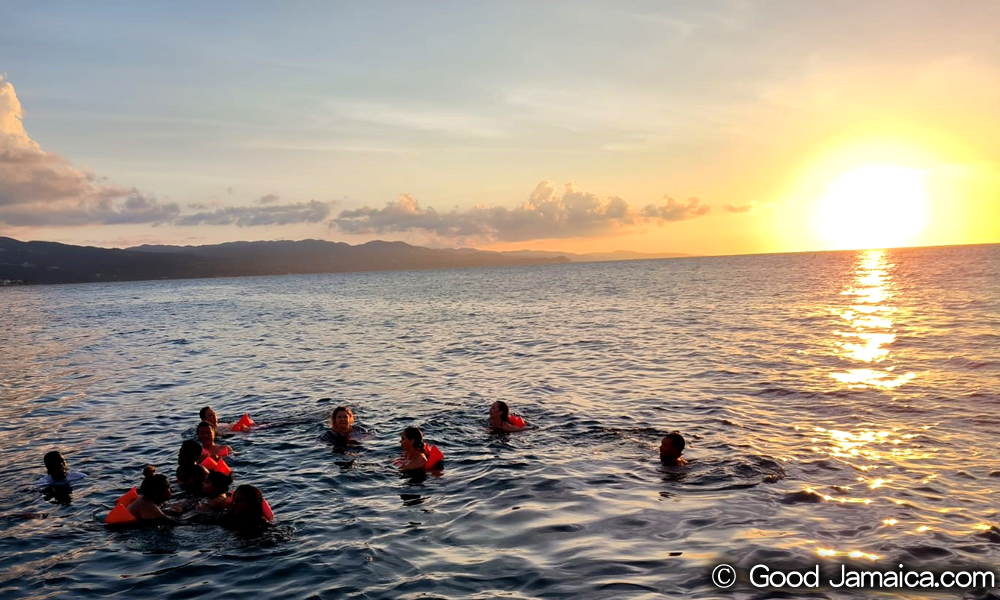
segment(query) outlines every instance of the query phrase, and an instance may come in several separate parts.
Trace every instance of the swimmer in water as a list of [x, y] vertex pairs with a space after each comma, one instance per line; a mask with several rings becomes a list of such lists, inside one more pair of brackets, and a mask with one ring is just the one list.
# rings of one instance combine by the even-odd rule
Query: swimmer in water
[[233, 423], [220, 423], [217, 413], [211, 406], [206, 406], [199, 410], [199, 416], [201, 421], [210, 423], [216, 430], [217, 435], [230, 434], [234, 425]]
[[199, 410], [199, 416], [201, 421], [207, 422], [217, 429], [219, 426], [219, 422], [217, 414], [211, 406], [206, 406]]
[[527, 426], [521, 425], [521, 426], [511, 423], [510, 418], [510, 410], [508, 404], [503, 401], [496, 401], [491, 405], [489, 414], [491, 430], [502, 432], [515, 432], [524, 430]]
[[209, 510], [221, 510], [228, 507], [232, 499], [229, 493], [229, 489], [233, 482], [232, 476], [216, 471], [211, 471], [203, 483], [203, 492], [208, 498], [207, 503], [203, 506]]
[[269, 523], [264, 513], [264, 502], [262, 494], [259, 489], [252, 485], [243, 484], [239, 486], [234, 492], [227, 512], [222, 518], [219, 524], [228, 529], [247, 531], [259, 530], [268, 527]]
[[419, 428], [410, 426], [404, 429], [401, 438], [400, 444], [403, 451], [403, 456], [399, 463], [400, 468], [405, 471], [420, 469], [424, 468], [427, 462], [426, 448], [423, 439], [423, 434]]
[[82, 473], [76, 472], [70, 472], [66, 461], [62, 454], [58, 451], [50, 451], [44, 455], [43, 460], [48, 474], [36, 481], [35, 484], [41, 486], [68, 486], [86, 476]]
[[661, 462], [670, 466], [683, 466], [687, 464], [687, 460], [681, 456], [686, 444], [684, 439], [679, 431], [674, 431], [664, 436], [659, 449]]
[[161, 505], [172, 497], [169, 480], [165, 475], [156, 475], [154, 466], [148, 465], [143, 469], [144, 479], [139, 488], [139, 498], [134, 501], [127, 507], [129, 512], [137, 519], [141, 521], [170, 520], [168, 516], [161, 511]]
[[210, 456], [214, 461], [220, 458], [229, 456], [233, 453], [231, 448], [226, 445], [219, 445], [215, 444], [215, 429], [212, 424], [206, 421], [202, 421], [197, 428], [197, 437], [202, 446], [202, 460]]
[[202, 489], [202, 485], [209, 473], [208, 469], [199, 463], [202, 458], [203, 448], [197, 441], [187, 440], [182, 443], [178, 456], [178, 467], [176, 471], [177, 482], [184, 490], [200, 493]]
[[345, 446], [357, 443], [357, 438], [368, 433], [363, 427], [355, 424], [354, 414], [350, 408], [343, 406], [338, 406], [333, 411], [331, 415], [329, 425], [330, 429], [322, 435], [320, 439], [325, 442], [333, 444], [337, 446]]

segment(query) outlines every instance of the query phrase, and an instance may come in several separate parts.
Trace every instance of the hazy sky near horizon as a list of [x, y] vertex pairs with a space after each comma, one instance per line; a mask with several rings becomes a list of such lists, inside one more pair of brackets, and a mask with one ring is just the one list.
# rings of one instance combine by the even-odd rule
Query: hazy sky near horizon
[[575, 2], [133, 3], [15, 3], [4, 7], [0, 35], [0, 236], [111, 246], [145, 243], [201, 244], [235, 240], [319, 238], [357, 243], [373, 239], [401, 240], [423, 245], [490, 248], [719, 254], [888, 246], [1000, 242], [1000, 35], [1000, 2]]

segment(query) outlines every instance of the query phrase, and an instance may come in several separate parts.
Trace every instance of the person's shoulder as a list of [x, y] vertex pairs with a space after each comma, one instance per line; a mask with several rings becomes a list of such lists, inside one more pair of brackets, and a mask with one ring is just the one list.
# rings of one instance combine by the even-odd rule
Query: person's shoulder
[[45, 475], [37, 480], [34, 485], [41, 486], [45, 486], [52, 485], [54, 482], [50, 475]]
[[336, 442], [345, 438], [343, 435], [332, 430], [327, 430], [320, 436], [320, 440], [326, 442]]

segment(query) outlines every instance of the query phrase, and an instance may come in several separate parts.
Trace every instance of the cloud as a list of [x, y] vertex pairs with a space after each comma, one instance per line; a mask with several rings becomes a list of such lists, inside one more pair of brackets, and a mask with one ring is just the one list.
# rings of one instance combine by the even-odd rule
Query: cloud
[[723, 207], [729, 213], [743, 214], [765, 210], [771, 210], [775, 208], [775, 204], [763, 204], [757, 201], [752, 201], [744, 205], [734, 205], [728, 204]]
[[410, 105], [396, 105], [374, 102], [333, 102], [328, 105], [332, 112], [345, 119], [386, 126], [396, 129], [406, 129], [423, 132], [440, 132], [464, 138], [503, 138], [509, 136], [509, 131], [502, 123], [457, 109], [442, 110], [428, 109]]
[[12, 84], [0, 77], [0, 224], [29, 227], [139, 224], [212, 225], [235, 225], [242, 227], [322, 222], [329, 217], [334, 203], [316, 201], [278, 205], [279, 195], [272, 193], [260, 197], [253, 206], [219, 208], [212, 210], [204, 203], [189, 204], [188, 209], [200, 212], [182, 215], [178, 203], [164, 203], [133, 188], [105, 184], [92, 172], [75, 166], [59, 155], [42, 150], [28, 135], [23, 125], [23, 111]]
[[92, 224], [157, 223], [168, 221], [179, 214], [179, 206], [174, 203], [162, 204], [152, 196], [142, 194], [135, 189], [103, 184], [94, 173], [74, 166], [58, 154], [44, 151], [28, 135], [23, 125], [23, 111], [12, 84], [0, 75], [0, 223], [16, 226], [68, 226]]
[[313, 200], [303, 203], [294, 203], [281, 205], [225, 207], [183, 216], [175, 220], [174, 224], [181, 226], [212, 225], [235, 225], [239, 227], [246, 227], [295, 224], [302, 223], [321, 223], [329, 217], [335, 202], [323, 202]]
[[524, 204], [511, 209], [504, 207], [477, 207], [461, 211], [439, 212], [433, 208], [421, 208], [417, 200], [406, 193], [381, 209], [368, 207], [340, 212], [330, 225], [347, 234], [375, 234], [417, 232], [430, 233], [443, 238], [473, 238], [492, 241], [515, 241], [600, 236], [622, 232], [636, 225], [688, 219], [707, 214], [711, 208], [694, 198], [682, 203], [666, 196], [666, 202], [659, 205], [651, 204], [639, 211], [620, 196], [602, 198], [595, 194], [578, 190], [572, 183], [566, 184], [561, 194], [549, 180], [539, 183]]
[[649, 205], [644, 209], [643, 214], [650, 219], [657, 219], [663, 221], [680, 221], [689, 219], [708, 214], [711, 210], [710, 206], [701, 203], [700, 199], [692, 197], [683, 202], [678, 201], [668, 196], [664, 196], [665, 203], [660, 205]]

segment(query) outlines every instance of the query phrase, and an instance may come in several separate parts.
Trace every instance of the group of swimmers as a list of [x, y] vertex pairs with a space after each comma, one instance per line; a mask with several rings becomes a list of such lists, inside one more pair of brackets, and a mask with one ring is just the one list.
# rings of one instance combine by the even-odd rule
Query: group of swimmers
[[[225, 458], [234, 456], [232, 448], [215, 440], [219, 432], [244, 431], [255, 425], [247, 414], [234, 424], [221, 424], [213, 407], [207, 406], [199, 412], [200, 422], [196, 429], [197, 440], [184, 440], [179, 451], [175, 482], [189, 497], [189, 502], [164, 509], [164, 504], [173, 497], [171, 482], [165, 475], [157, 474], [155, 466], [147, 465], [143, 471], [144, 478], [141, 484], [120, 498], [105, 522], [116, 524], [171, 521], [167, 513], [179, 514], [194, 505], [202, 515], [217, 515], [215, 522], [230, 529], [251, 530], [265, 528], [274, 517], [259, 488], [245, 483], [230, 492], [234, 479]], [[400, 440], [402, 455], [395, 463], [402, 471], [429, 471], [443, 466], [443, 456], [436, 446], [426, 441], [419, 427], [410, 426], [403, 430]], [[339, 405], [331, 413], [328, 430], [319, 438], [323, 441], [341, 447], [357, 444], [361, 438], [369, 434], [368, 430], [356, 424], [352, 409]], [[57, 450], [43, 456], [47, 474], [36, 483], [43, 486], [67, 486], [85, 476], [81, 473], [70, 472], [65, 459]], [[490, 429], [495, 432], [519, 432], [529, 427], [523, 418], [512, 414], [506, 402], [496, 401], [490, 406], [489, 419]], [[688, 463], [682, 455], [686, 442], [678, 431], [663, 436], [659, 449], [661, 462], [670, 466], [682, 466]]]

